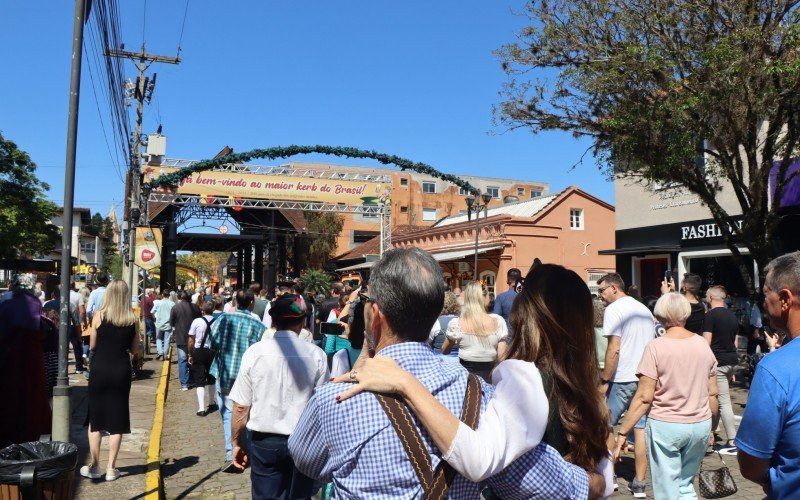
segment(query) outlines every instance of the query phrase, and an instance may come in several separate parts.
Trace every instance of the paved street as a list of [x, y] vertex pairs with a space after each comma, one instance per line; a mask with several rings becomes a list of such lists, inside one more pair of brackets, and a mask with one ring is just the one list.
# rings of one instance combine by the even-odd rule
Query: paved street
[[[729, 468], [738, 488], [738, 494], [726, 498], [732, 498], [753, 500], [766, 498], [760, 487], [744, 479], [740, 474], [736, 456], [723, 456], [725, 463]], [[613, 498], [632, 498], [628, 488], [629, 481], [633, 479], [634, 471], [634, 462], [632, 453], [627, 457], [623, 457], [622, 462], [617, 466], [619, 491]], [[734, 412], [738, 416], [742, 415], [747, 399], [747, 391], [739, 387], [732, 387], [731, 396]], [[721, 467], [718, 455], [712, 454], [704, 458], [703, 467], [709, 469], [715, 469]], [[647, 480], [648, 486], [647, 490], [648, 498], [652, 498], [652, 486], [648, 475]], [[725, 439], [725, 435], [720, 423], [719, 435]], [[699, 495], [699, 490], [695, 479], [695, 487]], [[737, 427], [740, 421], [737, 417]]]
[[249, 469], [242, 474], [230, 474], [218, 472], [225, 462], [225, 453], [222, 423], [218, 411], [205, 417], [196, 417], [197, 401], [195, 390], [180, 391], [176, 357], [174, 354], [165, 411], [161, 458], [163, 481], [167, 499], [188, 498], [208, 498], [243, 499], [250, 498], [250, 482]]
[[[224, 443], [220, 416], [216, 412], [203, 418], [196, 416], [196, 391], [180, 391], [177, 363], [173, 360], [165, 411], [161, 455], [161, 466], [165, 495], [167, 499], [196, 498], [250, 499], [250, 483], [249, 470], [242, 474], [229, 474], [218, 472], [224, 461]], [[131, 392], [131, 416], [132, 434], [124, 437], [118, 463], [122, 477], [115, 482], [91, 481], [76, 475], [74, 486], [75, 499], [143, 498], [145, 491], [146, 452], [152, 424], [158, 378], [163, 363], [147, 356], [141, 377], [133, 382]], [[81, 375], [75, 374], [70, 366], [70, 382], [72, 386], [72, 438], [79, 448], [79, 466], [88, 461], [88, 447], [86, 429], [83, 425], [87, 408], [86, 379]], [[724, 457], [739, 488], [739, 493], [731, 498], [763, 500], [764, 496], [759, 487], [741, 478], [735, 457]], [[619, 491], [613, 498], [632, 498], [626, 487], [633, 476], [633, 457], [624, 457], [618, 468]], [[741, 416], [747, 397], [747, 391], [737, 387], [732, 392], [734, 412]], [[721, 465], [716, 455], [709, 455], [703, 465], [713, 470]], [[104, 471], [107, 458], [107, 443], [104, 439], [100, 466]], [[648, 487], [648, 496], [652, 499], [652, 489]]]
[[[71, 435], [72, 441], [78, 445], [79, 455], [73, 487], [75, 499], [105, 499], [142, 498], [145, 493], [146, 454], [153, 418], [158, 380], [162, 366], [161, 362], [153, 360], [153, 356], [146, 356], [146, 360], [139, 378], [132, 382], [130, 400], [131, 434], [123, 436], [121, 448], [116, 467], [121, 471], [121, 478], [112, 482], [107, 482], [103, 479], [91, 480], [81, 477], [77, 470], [89, 461], [87, 428], [83, 425], [86, 418], [88, 402], [86, 377], [74, 373], [74, 362], [70, 361], [69, 375], [71, 387], [72, 421]], [[105, 472], [108, 454], [108, 439], [104, 437], [101, 447], [100, 462], [101, 470]]]

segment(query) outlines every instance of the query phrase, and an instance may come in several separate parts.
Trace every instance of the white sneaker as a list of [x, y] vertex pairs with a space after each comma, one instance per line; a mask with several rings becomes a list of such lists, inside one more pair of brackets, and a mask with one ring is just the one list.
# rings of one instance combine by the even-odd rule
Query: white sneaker
[[112, 469], [108, 469], [105, 476], [106, 481], [113, 481], [119, 478], [121, 475], [118, 469], [114, 468]]
[[79, 470], [81, 476], [92, 479], [98, 479], [102, 477], [102, 474], [98, 467], [86, 465], [81, 467], [80, 472]]

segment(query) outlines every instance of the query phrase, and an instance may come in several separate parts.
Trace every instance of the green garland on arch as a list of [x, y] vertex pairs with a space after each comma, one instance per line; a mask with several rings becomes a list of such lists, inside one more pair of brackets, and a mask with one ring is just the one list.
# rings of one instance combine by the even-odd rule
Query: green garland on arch
[[245, 163], [254, 159], [275, 159], [315, 153], [351, 158], [373, 159], [385, 165], [395, 165], [404, 171], [409, 170], [422, 174], [426, 174], [451, 183], [477, 196], [480, 192], [469, 183], [453, 175], [443, 173], [429, 165], [392, 155], [349, 147], [339, 147], [318, 145], [312, 146], [305, 146], [292, 145], [284, 147], [275, 147], [264, 149], [255, 149], [241, 153], [236, 153], [215, 159], [199, 161], [186, 168], [182, 168], [175, 172], [161, 175], [150, 184], [150, 188], [169, 187], [177, 187], [183, 179], [195, 173], [209, 170], [227, 164]]

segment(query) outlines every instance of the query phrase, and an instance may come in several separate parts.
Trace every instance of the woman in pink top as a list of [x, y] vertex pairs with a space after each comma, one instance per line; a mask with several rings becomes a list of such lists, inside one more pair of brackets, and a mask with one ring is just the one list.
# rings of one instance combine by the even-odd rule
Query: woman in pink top
[[627, 436], [641, 417], [649, 411], [645, 433], [647, 451], [655, 499], [696, 498], [693, 483], [708, 444], [712, 414], [717, 415], [718, 409], [715, 357], [703, 338], [683, 327], [692, 310], [688, 299], [677, 293], [666, 293], [655, 304], [654, 315], [666, 329], [666, 334], [648, 343], [637, 370], [639, 378], [638, 389], [618, 433], [615, 454], [617, 460], [622, 451], [627, 451]]

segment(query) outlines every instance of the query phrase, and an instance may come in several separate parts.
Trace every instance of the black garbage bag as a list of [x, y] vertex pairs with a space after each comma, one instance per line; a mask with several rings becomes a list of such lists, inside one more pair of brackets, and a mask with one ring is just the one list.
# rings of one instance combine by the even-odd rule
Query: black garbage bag
[[73, 474], [77, 461], [77, 446], [71, 443], [57, 442], [44, 442], [39, 441], [14, 444], [0, 450], [0, 484], [18, 484], [23, 469], [30, 466], [36, 466], [36, 476], [39, 481], [54, 479]]

